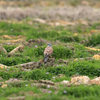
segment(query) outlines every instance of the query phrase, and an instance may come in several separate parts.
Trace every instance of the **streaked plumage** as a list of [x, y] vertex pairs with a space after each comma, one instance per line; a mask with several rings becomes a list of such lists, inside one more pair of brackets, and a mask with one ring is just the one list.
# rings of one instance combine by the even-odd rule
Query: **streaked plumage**
[[48, 42], [47, 46], [44, 51], [44, 57], [45, 55], [44, 59], [44, 63], [46, 63], [50, 55], [51, 56], [53, 53], [53, 49], [51, 44], [49, 43]]

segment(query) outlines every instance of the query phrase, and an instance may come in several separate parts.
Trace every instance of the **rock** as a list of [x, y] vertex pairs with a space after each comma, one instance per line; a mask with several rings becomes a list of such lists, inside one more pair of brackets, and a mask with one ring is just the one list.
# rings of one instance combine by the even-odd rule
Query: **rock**
[[27, 62], [29, 63], [18, 64], [20, 65], [15, 65], [15, 67], [22, 67], [26, 69], [30, 69], [30, 66], [32, 66], [32, 68], [35, 62]]
[[0, 53], [8, 54], [7, 53], [7, 52], [5, 48], [1, 46], [0, 47]]
[[63, 74], [59, 74], [55, 76], [52, 77], [61, 78], [66, 76]]
[[6, 99], [11, 100], [25, 100], [25, 96], [20, 96], [16, 97], [9, 97]]
[[37, 42], [39, 42], [37, 40], [33, 39], [29, 39], [28, 42], [30, 43], [34, 42], [32, 43]]
[[74, 84], [72, 85], [79, 85], [84, 84], [89, 85], [90, 83], [90, 78], [87, 76], [74, 76], [71, 78], [70, 85]]
[[42, 19], [38, 18], [33, 19], [34, 22], [44, 23], [46, 23], [46, 21]]
[[27, 71], [26, 72], [31, 70], [29, 69], [22, 68], [19, 70], [23, 71]]
[[11, 37], [7, 35], [3, 35], [2, 38], [5, 39], [13, 39]]
[[65, 60], [64, 60], [60, 58], [57, 62], [58, 63], [63, 63], [68, 64], [70, 62]]
[[57, 84], [53, 82], [48, 80], [40, 80], [36, 81], [35, 79], [34, 84], [31, 84], [31, 86], [35, 86], [34, 85], [40, 88], [40, 87], [47, 88], [51, 88], [55, 90], [58, 89], [55, 85]]
[[17, 47], [11, 51], [8, 55], [8, 57], [15, 55], [15, 53], [19, 51], [22, 52], [23, 51], [25, 46], [23, 45], [21, 45]]
[[29, 39], [28, 41], [29, 45], [30, 43], [34, 43], [38, 44], [47, 43], [48, 41], [44, 39], [40, 38], [36, 40], [34, 39]]
[[55, 58], [50, 58], [46, 61], [48, 62], [43, 66], [48, 67], [53, 66], [55, 62]]
[[59, 89], [58, 88], [58, 87], [47, 84], [41, 83], [33, 83], [35, 84], [31, 84], [31, 86], [35, 86], [34, 85], [40, 88], [42, 87], [43, 88], [51, 88], [55, 90]]
[[93, 56], [94, 59], [99, 60], [100, 60], [100, 55], [97, 54]]
[[91, 47], [86, 47], [87, 49], [96, 51], [100, 51], [100, 49], [90, 48]]
[[[53, 67], [58, 67], [59, 65], [60, 64], [54, 64]], [[60, 66], [61, 66], [62, 65], [60, 65]]]
[[96, 33], [100, 32], [100, 30], [90, 30], [90, 33]]
[[0, 64], [0, 67], [1, 69], [6, 68], [11, 68], [5, 65], [1, 64]]
[[91, 81], [91, 82], [89, 83], [94, 84], [100, 85], [100, 77], [98, 77], [92, 80]]
[[37, 68], [39, 68], [43, 63], [44, 65], [44, 67], [48, 67], [53, 66], [55, 62], [55, 58], [51, 58], [49, 57], [45, 65], [44, 62], [44, 58], [42, 59], [38, 62], [36, 63], [38, 64]]
[[11, 78], [8, 80], [4, 82], [8, 84], [9, 84], [9, 88], [11, 86], [16, 87], [14, 86], [18, 87], [21, 87], [21, 84], [25, 83], [27, 81], [24, 81], [20, 79]]
[[24, 41], [26, 40], [21, 39], [17, 39], [11, 40], [13, 39], [9, 40], [5, 40], [5, 41], [0, 40], [0, 42], [1, 42], [6, 45], [20, 45], [18, 44], [23, 45], [28, 45], [28, 42]]
[[60, 84], [67, 85], [69, 85], [69, 81], [65, 80], [64, 79], [61, 83], [60, 81]]
[[65, 77], [65, 75], [63, 74], [58, 74], [59, 79], [60, 78]]
[[19, 83], [24, 81], [14, 78], [11, 78], [8, 80], [4, 82], [7, 83]]
[[7, 86], [7, 84], [4, 84], [0, 87], [2, 88], [6, 88]]
[[51, 81], [45, 80], [39, 80], [40, 84], [41, 83], [52, 85], [55, 85], [55, 83]]
[[93, 60], [95, 58], [90, 57], [86, 57], [85, 60]]
[[26, 69], [30, 69], [39, 68], [41, 66], [40, 62], [33, 62], [35, 61], [26, 63], [23, 64], [15, 65], [15, 67], [22, 67], [21, 70], [23, 70], [23, 68]]
[[40, 68], [41, 66], [40, 62], [35, 62], [34, 66], [32, 67], [35, 68]]

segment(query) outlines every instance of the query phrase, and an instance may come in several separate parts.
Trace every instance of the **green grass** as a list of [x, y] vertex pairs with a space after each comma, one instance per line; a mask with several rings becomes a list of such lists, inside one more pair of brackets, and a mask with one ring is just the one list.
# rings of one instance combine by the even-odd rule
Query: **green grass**
[[[88, 49], [84, 47], [87, 46], [93, 46], [97, 47], [100, 43], [99, 41], [100, 36], [99, 34], [88, 37], [89, 41], [84, 43], [85, 44], [81, 44], [81, 41], [86, 39], [87, 37], [85, 33], [85, 36], [83, 32], [88, 33], [92, 30], [97, 29], [97, 28], [100, 24], [100, 23], [94, 24], [89, 27], [83, 28], [85, 29], [81, 28], [84, 26], [80, 25], [64, 27], [63, 26], [53, 27], [48, 25], [36, 23], [33, 25], [28, 25], [26, 22], [22, 24], [16, 24], [1, 22], [0, 25], [0, 30], [4, 31], [0, 33], [0, 37], [2, 40], [1, 36], [4, 35], [12, 35], [16, 36], [21, 35], [26, 36], [26, 42], [30, 39], [37, 39], [41, 38], [51, 41], [49, 42], [53, 41], [52, 46], [53, 44], [53, 56], [57, 62], [60, 58], [69, 61], [69, 63], [65, 65], [61, 65], [59, 63], [57, 67], [52, 66], [44, 68], [46, 67], [42, 66], [38, 69], [33, 69], [29, 71], [21, 71], [21, 67], [17, 68], [4, 69], [0, 69], [0, 77], [4, 78], [0, 82], [5, 81], [11, 78], [17, 78], [23, 80], [27, 82], [16, 84], [10, 84], [5, 88], [1, 88], [0, 86], [0, 96], [2, 100], [6, 100], [8, 96], [12, 95], [14, 93], [18, 95], [16, 96], [20, 95], [18, 93], [22, 91], [32, 91], [37, 94], [41, 94], [43, 96], [36, 97], [38, 96], [26, 96], [27, 100], [47, 100], [45, 99], [52, 100], [95, 100], [93, 99], [99, 100], [100, 96], [100, 86], [95, 86], [97, 85], [91, 86], [83, 86], [85, 85], [79, 86], [63, 87], [62, 85], [58, 87], [60, 87], [57, 91], [57, 95], [54, 90], [50, 89], [51, 93], [42, 94], [39, 89], [41, 89], [34, 86], [30, 88], [32, 82], [29, 81], [32, 80], [37, 80], [42, 79], [47, 80], [51, 80], [54, 82], [61, 82], [64, 80], [68, 80], [70, 81], [72, 75], [86, 75], [92, 79], [96, 76], [99, 77], [100, 75], [100, 60], [82, 60], [74, 61], [75, 58], [80, 58], [93, 57], [94, 54], [100, 53], [100, 51], [94, 51], [88, 52]], [[1, 52], [0, 57], [0, 63], [8, 66], [12, 66], [33, 61], [37, 61], [41, 60], [44, 56], [43, 52], [46, 46], [46, 43], [42, 43], [38, 44], [39, 43], [34, 43], [30, 46], [25, 45], [25, 48], [23, 52], [16, 52], [16, 55], [9, 57]], [[7, 50], [8, 53], [16, 47], [19, 45], [14, 45], [12, 46], [4, 44], [3, 43], [3, 47]], [[60, 78], [58, 76], [59, 74], [63, 74], [66, 75]], [[59, 45], [54, 41], [59, 40], [61, 43]], [[74, 48], [74, 51], [68, 48], [71, 46]], [[76, 33], [76, 31], [78, 35], [75, 36], [74, 33]], [[36, 49], [35, 45], [39, 46]], [[29, 84], [26, 87], [25, 84]], [[18, 56], [17, 53], [21, 55]], [[63, 92], [66, 91], [66, 93]], [[70, 29], [72, 28], [73, 30]], [[57, 64], [56, 62], [54, 63]]]
[[7, 52], [9, 52], [13, 50], [13, 49], [17, 47], [18, 46], [12, 45], [13, 46], [6, 45], [2, 46], [5, 48]]
[[[95, 85], [95, 86], [84, 86], [82, 85], [82, 86], [81, 85], [80, 86], [76, 86], [76, 87], [75, 86], [71, 86], [71, 87], [65, 87], [59, 92], [59, 95], [66, 95], [66, 96], [70, 96], [72, 98], [74, 97], [74, 98], [77, 98], [77, 99], [81, 97], [84, 100], [83, 98], [86, 98], [87, 96], [97, 96], [97, 97], [100, 97], [100, 91], [99, 91], [100, 86], [97, 86]], [[85, 100], [88, 100], [89, 98]], [[66, 91], [65, 93], [64, 91]], [[90, 98], [91, 98], [91, 97]]]
[[[23, 90], [24, 91], [33, 91], [35, 93], [40, 93], [40, 91], [35, 87], [26, 86], [24, 87], [19, 87], [15, 88], [17, 87], [11, 87], [13, 88], [9, 87], [5, 88], [4, 89], [0, 88], [0, 93], [1, 91], [0, 97], [4, 96], [5, 97], [6, 97], [12, 94], [16, 93], [16, 94]], [[9, 90], [10, 89], [10, 92]]]
[[[70, 77], [75, 74], [82, 75], [86, 75], [91, 77], [100, 76], [100, 70], [99, 63], [100, 61], [93, 60], [91, 61], [84, 61], [86, 60], [82, 61], [80, 60], [78, 61], [70, 62], [69, 65], [64, 66], [60, 67], [62, 66], [54, 67], [49, 67], [45, 69], [44, 68], [42, 65], [40, 69], [38, 69], [32, 70], [28, 72], [21, 71], [19, 70], [15, 70], [11, 71], [12, 69], [6, 72], [1, 71], [0, 74], [0, 75], [3, 79], [16, 78], [31, 79], [36, 80], [43, 79], [47, 80], [45, 79], [50, 79], [48, 80], [52, 79], [52, 77], [59, 74], [63, 74], [67, 77]], [[46, 73], [49, 72], [49, 74]], [[10, 73], [11, 72], [13, 73]]]
[[98, 34], [94, 35], [96, 34], [93, 35], [87, 39], [90, 40], [84, 44], [88, 45], [86, 46], [95, 46], [100, 44], [100, 40], [99, 42], [100, 38], [100, 34]]

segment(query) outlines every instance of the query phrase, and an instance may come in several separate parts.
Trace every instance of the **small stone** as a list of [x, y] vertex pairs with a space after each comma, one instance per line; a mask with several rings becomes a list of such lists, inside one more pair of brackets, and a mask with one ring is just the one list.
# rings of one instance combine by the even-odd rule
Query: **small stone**
[[69, 81], [65, 80], [61, 82], [61, 84], [66, 85], [70, 84], [69, 83]]
[[11, 37], [7, 35], [3, 35], [2, 38], [7, 39], [11, 39]]
[[94, 59], [99, 60], [100, 60], [100, 55], [97, 55], [97, 54], [93, 56]]
[[70, 84], [77, 85], [85, 84], [88, 85], [90, 84], [90, 78], [87, 76], [74, 76], [76, 77], [72, 77], [70, 83]]
[[6, 88], [7, 86], [7, 84], [4, 84], [0, 87], [2, 88]]
[[94, 84], [100, 85], [100, 77], [98, 77], [92, 80], [91, 81], [91, 82], [89, 83]]

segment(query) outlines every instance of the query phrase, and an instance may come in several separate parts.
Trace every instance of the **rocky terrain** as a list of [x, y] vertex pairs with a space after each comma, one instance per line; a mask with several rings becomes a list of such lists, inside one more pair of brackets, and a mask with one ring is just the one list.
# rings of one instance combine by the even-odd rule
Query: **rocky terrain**
[[[30, 2], [16, 1], [8, 1], [4, 0], [0, 2], [0, 96], [1, 100], [47, 100], [45, 99], [52, 100], [95, 100], [93, 99], [99, 100], [100, 96], [100, 37], [100, 10], [99, 12], [100, 6], [100, 2], [97, 0], [80, 1], [76, 0], [66, 1], [36, 1], [31, 0]], [[43, 53], [47, 43], [51, 43], [53, 48], [53, 54], [48, 60], [46, 64], [44, 64], [44, 57]]]

